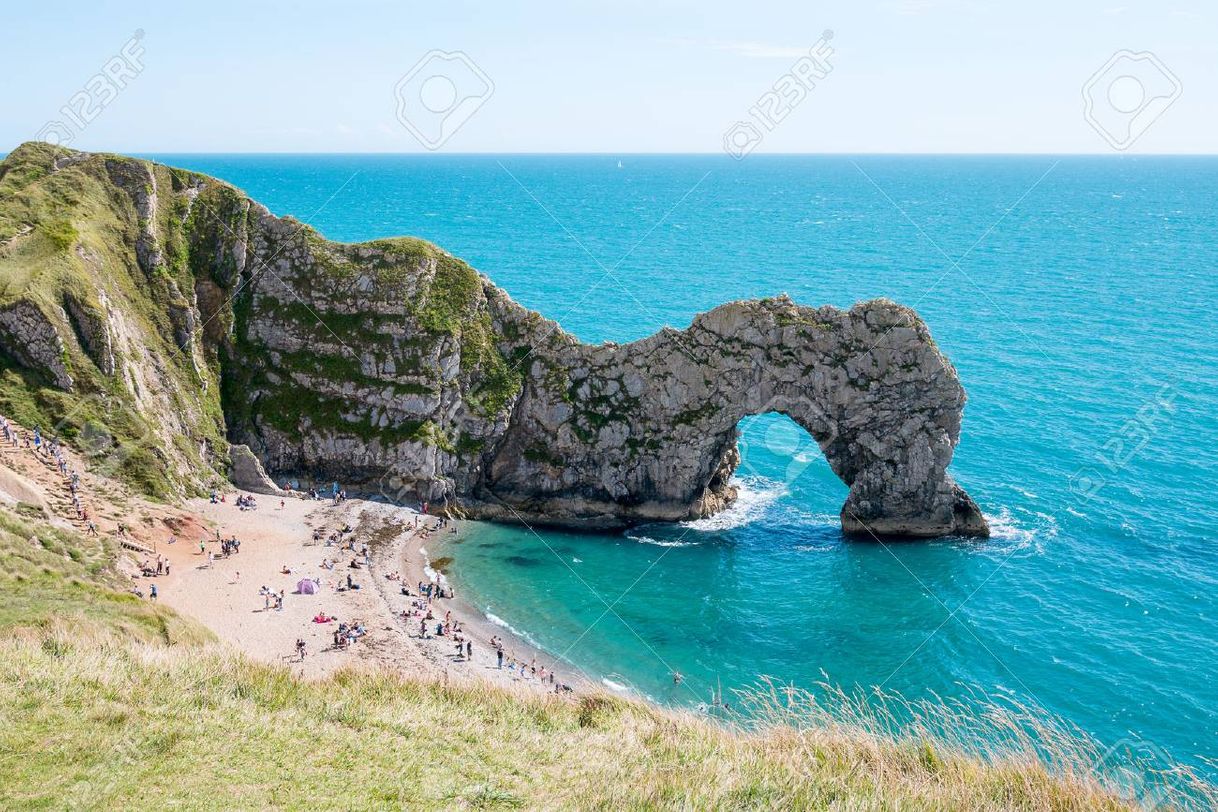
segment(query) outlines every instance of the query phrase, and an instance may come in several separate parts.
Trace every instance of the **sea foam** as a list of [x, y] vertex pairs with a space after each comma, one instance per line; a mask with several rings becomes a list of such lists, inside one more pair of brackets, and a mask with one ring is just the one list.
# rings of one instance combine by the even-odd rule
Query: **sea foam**
[[681, 523], [681, 526], [703, 532], [711, 532], [728, 530], [749, 524], [763, 517], [774, 503], [789, 492], [786, 484], [758, 476], [751, 476], [739, 478], [732, 477], [731, 484], [737, 488], [737, 499], [724, 511], [702, 519]]

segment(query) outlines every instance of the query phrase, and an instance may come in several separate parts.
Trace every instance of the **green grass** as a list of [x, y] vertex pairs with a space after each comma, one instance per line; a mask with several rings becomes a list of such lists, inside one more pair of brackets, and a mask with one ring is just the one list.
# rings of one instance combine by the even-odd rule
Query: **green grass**
[[[339, 382], [355, 382], [383, 389], [384, 377], [367, 377], [347, 346], [373, 352], [391, 340], [398, 349], [395, 395], [426, 394], [440, 389], [439, 371], [431, 361], [436, 346], [456, 338], [462, 368], [457, 385], [471, 410], [488, 417], [502, 416], [522, 387], [522, 373], [505, 358], [485, 301], [482, 277], [466, 263], [421, 239], [402, 237], [349, 245], [328, 241], [301, 223], [285, 238], [284, 253], [309, 252], [302, 269], [325, 296], [342, 296], [360, 275], [371, 275], [376, 285], [364, 295], [384, 309], [380, 315], [354, 312], [236, 289], [239, 281], [234, 252], [256, 225], [249, 198], [230, 185], [197, 174], [123, 156], [85, 154], [31, 142], [17, 148], [0, 163], [0, 308], [18, 301], [33, 304], [64, 341], [63, 364], [73, 380], [72, 392], [60, 392], [44, 372], [23, 368], [16, 357], [0, 357], [0, 407], [23, 422], [74, 437], [84, 425], [104, 425], [113, 436], [119, 475], [141, 492], [162, 499], [200, 491], [224, 469], [228, 437], [257, 434], [258, 418], [289, 433], [305, 425], [391, 444], [410, 440], [426, 442], [459, 455], [480, 450], [419, 423], [382, 428], [370, 425], [358, 407], [330, 397], [298, 397], [299, 387], [267, 379], [272, 370], [286, 381], [296, 369]], [[266, 347], [249, 333], [256, 320], [284, 322], [310, 350], [281, 355], [278, 370], [265, 363]], [[132, 340], [112, 342], [120, 373], [105, 375], [103, 348], [109, 313], [120, 313]], [[177, 346], [195, 295], [199, 303], [199, 365]], [[160, 264], [140, 262], [139, 245], [160, 255]], [[142, 206], [155, 188], [157, 205], [152, 218]], [[250, 404], [250, 392], [268, 392], [260, 404]], [[142, 390], [148, 381], [157, 392], [159, 403]], [[400, 337], [401, 326], [413, 321], [417, 328]], [[174, 415], [172, 427], [159, 417]]]
[[[200, 487], [186, 472], [205, 472], [218, 458], [201, 458], [198, 449], [203, 444], [222, 453], [226, 446], [214, 369], [204, 367], [200, 373], [174, 342], [174, 309], [188, 302], [187, 295], [194, 290], [194, 278], [186, 260], [185, 226], [180, 222], [182, 199], [172, 192], [191, 176], [169, 168], [118, 156], [92, 155], [53, 171], [54, 161], [69, 158], [70, 151], [32, 142], [18, 147], [0, 163], [0, 308], [19, 300], [33, 304], [62, 336], [66, 349], [63, 361], [74, 382], [72, 393], [58, 392], [45, 377], [0, 354], [0, 407], [27, 425], [39, 425], [49, 431], [62, 423], [63, 433], [72, 438], [83, 424], [103, 424], [113, 436], [122, 463], [118, 472], [144, 492], [162, 499]], [[173, 405], [172, 412], [184, 419], [191, 442], [177, 446], [167, 442], [147, 443], [160, 421], [147, 419], [145, 406], [137, 405], [122, 375], [106, 376], [77, 338], [83, 325], [74, 315], [65, 318], [65, 306], [70, 300], [85, 322], [101, 324], [104, 318], [98, 289], [105, 289], [110, 307], [120, 312], [133, 335], [138, 358], [126, 359], [149, 365], [145, 352], [159, 359], [145, 380], [154, 380]], [[142, 225], [129, 192], [150, 189], [147, 172], [156, 178], [160, 193], [154, 240], [167, 262], [150, 275], [137, 265], [134, 248]], [[114, 347], [121, 363], [123, 349]]]
[[1096, 791], [1054, 780], [1045, 772], [1023, 764], [994, 768], [939, 755], [928, 764], [925, 749], [874, 746], [828, 735], [810, 736], [782, 730], [741, 734], [609, 696], [587, 696], [575, 702], [356, 670], [313, 684], [295, 679], [284, 668], [259, 665], [212, 647], [196, 650], [82, 645], [50, 638], [0, 643], [0, 750], [21, 756], [0, 762], [0, 804], [9, 809], [79, 805], [91, 808], [319, 808], [736, 809], [1119, 809], [1123, 806]]
[[210, 639], [210, 634], [192, 621], [121, 590], [128, 582], [113, 569], [117, 551], [112, 540], [87, 537], [5, 508], [0, 508], [0, 630], [15, 637], [28, 632], [38, 636], [69, 628], [84, 639], [98, 636], [115, 640], [170, 644], [195, 643]]
[[113, 546], [0, 509], [0, 808], [264, 809], [271, 808], [374, 809], [738, 809], [1067, 810], [1130, 808], [1100, 787], [1087, 773], [1088, 748], [1056, 728], [1036, 741], [1054, 757], [1047, 763], [1027, 739], [1027, 717], [993, 708], [983, 724], [1005, 736], [982, 758], [966, 754], [957, 731], [980, 723], [958, 707], [906, 705], [919, 721], [908, 734], [892, 736], [887, 716], [873, 714], [861, 700], [830, 692], [826, 698], [774, 688], [749, 694], [754, 723], [734, 728], [608, 695], [590, 694], [573, 699], [420, 678], [355, 666], [321, 681], [301, 681], [284, 666], [258, 664], [212, 641], [209, 634], [171, 611], [122, 593], [123, 577], [115, 572]]

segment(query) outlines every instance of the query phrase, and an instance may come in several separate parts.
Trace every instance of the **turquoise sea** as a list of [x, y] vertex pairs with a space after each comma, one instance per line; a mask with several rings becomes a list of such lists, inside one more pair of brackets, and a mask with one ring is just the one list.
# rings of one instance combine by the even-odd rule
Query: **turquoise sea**
[[916, 307], [958, 370], [970, 397], [953, 473], [991, 517], [995, 537], [985, 542], [950, 540], [883, 545], [842, 539], [836, 516], [846, 493], [808, 437], [783, 417], [758, 417], [745, 424], [741, 502], [724, 515], [686, 525], [645, 527], [607, 537], [472, 524], [444, 552], [455, 557], [454, 581], [467, 599], [596, 680], [664, 702], [691, 706], [765, 675], [808, 687], [821, 678], [849, 687], [880, 685], [909, 696], [964, 696], [975, 690], [1041, 705], [1109, 743], [1198, 765], [1218, 756], [1218, 222], [1218, 159], [1182, 157], [979, 157], [621, 156], [561, 156], [274, 156], [150, 155], [227, 179], [280, 213], [308, 221], [330, 238], [351, 241], [403, 234], [423, 236], [468, 260], [516, 297], [585, 340], [629, 342], [732, 298], [788, 293], [801, 303], [844, 305], [882, 295]]

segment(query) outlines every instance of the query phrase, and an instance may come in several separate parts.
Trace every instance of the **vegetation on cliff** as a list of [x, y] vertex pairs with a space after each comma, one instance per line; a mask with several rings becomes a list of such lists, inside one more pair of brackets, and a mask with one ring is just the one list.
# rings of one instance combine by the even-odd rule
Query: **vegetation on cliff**
[[[183, 473], [215, 465], [214, 452], [226, 448], [215, 365], [200, 362], [174, 340], [183, 330], [174, 315], [187, 312], [194, 282], [187, 264], [181, 205], [141, 206], [154, 180], [163, 190], [184, 189], [192, 174], [117, 156], [91, 156], [91, 160], [75, 160], [72, 152], [33, 142], [15, 149], [0, 165], [0, 312], [24, 303], [71, 338], [54, 348], [70, 388], [13, 352], [48, 338], [9, 329], [8, 351], [0, 351], [0, 411], [69, 439], [88, 438], [95, 456], [114, 466], [114, 471], [152, 496], [166, 497], [199, 489], [200, 481]], [[134, 247], [142, 243], [162, 259], [142, 267]], [[164, 420], [176, 431], [164, 432], [157, 420]]]
[[[481, 417], [496, 419], [521, 387], [521, 374], [500, 354], [496, 330], [484, 307], [483, 278], [467, 264], [422, 239], [392, 238], [357, 244], [330, 243], [298, 220], [275, 218], [228, 183], [128, 157], [82, 153], [31, 142], [12, 151], [0, 167], [0, 411], [66, 439], [103, 438], [94, 457], [145, 493], [161, 497], [197, 492], [225, 471], [227, 442], [232, 437], [264, 449], [279, 438], [309, 434], [327, 442], [348, 438], [389, 448], [405, 443], [453, 454], [476, 454], [485, 442], [424, 414], [403, 414], [392, 404], [411, 395], [434, 399], [450, 389]], [[452, 343], [463, 382], [440, 379], [440, 355]], [[392, 341], [394, 369], [369, 358]], [[388, 402], [371, 414], [360, 398], [371, 391]]]

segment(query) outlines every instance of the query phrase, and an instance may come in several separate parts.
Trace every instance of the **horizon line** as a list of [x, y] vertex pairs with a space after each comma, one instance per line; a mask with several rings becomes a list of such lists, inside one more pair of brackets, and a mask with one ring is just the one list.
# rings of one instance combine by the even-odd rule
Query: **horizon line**
[[627, 151], [623, 152], [593, 151], [342, 151], [335, 150], [306, 151], [261, 151], [137, 150], [146, 154], [205, 155], [243, 155], [258, 156], [291, 155], [309, 156], [318, 155], [411, 157], [415, 156], [488, 157], [516, 156], [523, 157], [585, 156], [590, 157], [708, 157], [719, 156], [743, 163], [746, 159], [772, 157], [1044, 157], [1218, 157], [1218, 152], [1143, 152], [1135, 153], [1119, 151], [1075, 152], [911, 152], [889, 151], [857, 152], [843, 151], [807, 152], [758, 152], [739, 158], [722, 151]]
[[[841, 151], [806, 151], [755, 152], [740, 158], [720, 150], [692, 151], [505, 151], [431, 151], [425, 150], [403, 151], [378, 150], [360, 151], [321, 150], [248, 151], [179, 149], [160, 148], [120, 150], [101, 148], [80, 149], [66, 145], [62, 148], [85, 152], [139, 155], [313, 156], [456, 157], [554, 157], [559, 156], [582, 157], [708, 157], [719, 156], [743, 163], [745, 159], [772, 157], [1046, 157], [1055, 158], [1090, 157], [1136, 158], [1201, 157], [1218, 157], [1218, 152], [1131, 152], [1110, 150], [1090, 152], [1029, 152], [875, 151], [863, 152]], [[16, 146], [40, 142], [31, 140], [20, 143]], [[12, 153], [10, 149], [0, 153], [4, 157]]]

